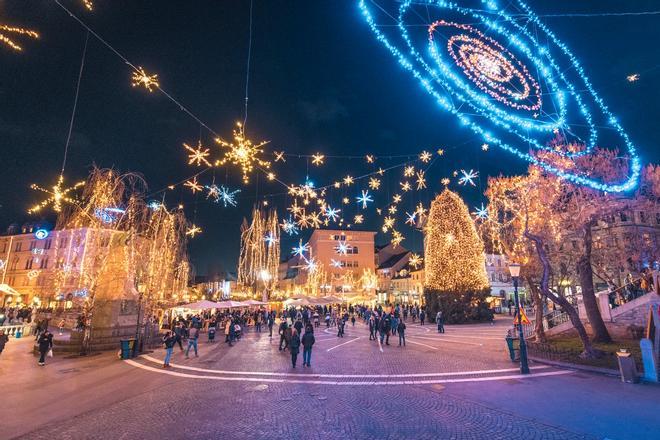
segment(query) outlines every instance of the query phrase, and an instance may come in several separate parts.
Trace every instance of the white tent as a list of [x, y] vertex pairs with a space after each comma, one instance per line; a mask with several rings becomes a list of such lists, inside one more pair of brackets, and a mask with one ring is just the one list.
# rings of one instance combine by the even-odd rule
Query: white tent
[[250, 305], [239, 301], [228, 300], [226, 301], [225, 301], [214, 303], [216, 308], [224, 309], [228, 308], [232, 308], [247, 307]]
[[256, 306], [267, 305], [268, 303], [252, 299], [246, 301], [244, 301], [243, 304], [250, 306]]
[[2, 283], [1, 285], [0, 283], [0, 292], [10, 295], [16, 296], [21, 295], [20, 293], [7, 284]]
[[179, 306], [175, 308], [179, 308], [191, 310], [202, 310], [209, 309], [218, 308], [218, 307], [217, 303], [210, 301], [206, 300], [203, 300], [196, 302]]

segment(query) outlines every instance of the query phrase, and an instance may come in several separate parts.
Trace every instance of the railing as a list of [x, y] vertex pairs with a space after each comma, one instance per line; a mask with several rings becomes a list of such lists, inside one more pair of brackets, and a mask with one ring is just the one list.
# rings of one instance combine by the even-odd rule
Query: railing
[[31, 325], [27, 324], [17, 324], [13, 325], [0, 326], [0, 330], [4, 331], [4, 333], [10, 337], [15, 337], [17, 332], [20, 332], [22, 336], [27, 336], [31, 334], [31, 329], [32, 329]]
[[554, 327], [556, 327], [570, 320], [569, 315], [565, 312], [561, 310], [556, 310], [544, 316], [543, 320], [543, 324], [544, 330], [548, 330]]

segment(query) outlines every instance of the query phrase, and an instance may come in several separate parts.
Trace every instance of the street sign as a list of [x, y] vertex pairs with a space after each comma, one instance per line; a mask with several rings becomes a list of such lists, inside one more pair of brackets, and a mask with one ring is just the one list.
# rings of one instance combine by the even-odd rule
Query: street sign
[[519, 312], [514, 318], [513, 322], [514, 326], [519, 324], [519, 319], [518, 319], [520, 316], [523, 325], [527, 325], [532, 324], [526, 315], [523, 307], [520, 307]]

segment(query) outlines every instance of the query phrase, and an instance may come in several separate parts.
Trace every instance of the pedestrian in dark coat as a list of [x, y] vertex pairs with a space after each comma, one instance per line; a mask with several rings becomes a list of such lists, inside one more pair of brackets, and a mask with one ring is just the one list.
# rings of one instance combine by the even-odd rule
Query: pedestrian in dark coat
[[45, 358], [48, 352], [52, 349], [53, 345], [53, 335], [46, 328], [40, 335], [37, 342], [40, 355], [39, 362], [40, 367], [45, 365]]
[[297, 331], [294, 328], [291, 334], [291, 339], [289, 343], [289, 347], [291, 355], [292, 363], [293, 368], [296, 368], [297, 357], [299, 352], [299, 350], [301, 343], [299, 335]]
[[6, 344], [9, 340], [8, 336], [5, 334], [4, 330], [0, 330], [0, 355], [4, 349]]
[[285, 335], [288, 327], [286, 320], [282, 320], [279, 326], [280, 343], [279, 344], [279, 351], [285, 350], [287, 347], [287, 343]]
[[397, 330], [399, 337], [399, 346], [403, 344], [404, 348], [406, 344], [405, 341], [405, 336], [406, 324], [402, 321], [400, 321], [397, 326]]
[[312, 326], [308, 326], [305, 333], [302, 338], [303, 352], [303, 366], [307, 366], [310, 367], [312, 348], [313, 344], [315, 343], [315, 339]]

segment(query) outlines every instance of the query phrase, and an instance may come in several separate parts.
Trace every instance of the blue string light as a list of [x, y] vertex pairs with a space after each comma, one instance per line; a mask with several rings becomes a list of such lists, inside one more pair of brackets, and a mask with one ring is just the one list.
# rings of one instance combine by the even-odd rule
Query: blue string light
[[[512, 16], [493, 0], [471, 0], [475, 7], [468, 7], [444, 0], [400, 0], [397, 13], [394, 5], [388, 9], [375, 0], [359, 0], [359, 7], [366, 21], [378, 40], [385, 46], [406, 70], [410, 71], [442, 108], [456, 116], [461, 124], [481, 136], [485, 141], [573, 183], [608, 192], [623, 192], [636, 188], [641, 170], [641, 161], [633, 144], [617, 120], [596, 92], [577, 59], [561, 41], [547, 28], [523, 1], [514, 0], [519, 12]], [[630, 159], [630, 171], [625, 181], [613, 183], [600, 181], [587, 175], [568, 171], [546, 162], [529, 150], [546, 150], [571, 158], [590, 154], [599, 142], [599, 128], [591, 109], [600, 113], [608, 127], [618, 134]], [[585, 145], [581, 151], [559, 151], [547, 142], [548, 136], [563, 131]], [[408, 30], [412, 19], [422, 16], [429, 21], [424, 45], [414, 39]], [[452, 57], [443, 56], [444, 51], [435, 36], [441, 31], [455, 35], [459, 54], [452, 53], [454, 40], [450, 40], [447, 50]], [[385, 35], [375, 18], [379, 14], [396, 22], [391, 35]], [[530, 114], [531, 99], [540, 97], [549, 102]], [[448, 16], [468, 17], [470, 24], [452, 22]], [[589, 134], [583, 142], [575, 133], [585, 126]], [[567, 71], [573, 71], [577, 75], [579, 87], [569, 80]], [[434, 22], [429, 16], [437, 10], [441, 18]], [[512, 83], [510, 78], [515, 78], [514, 90], [505, 88]], [[514, 142], [502, 138], [507, 135], [513, 135]], [[544, 84], [542, 93], [536, 89], [538, 84]], [[422, 10], [415, 10], [413, 6], [421, 6]], [[563, 63], [554, 58], [558, 54]], [[541, 45], [541, 38], [548, 41]], [[536, 78], [529, 72], [536, 72]]]

